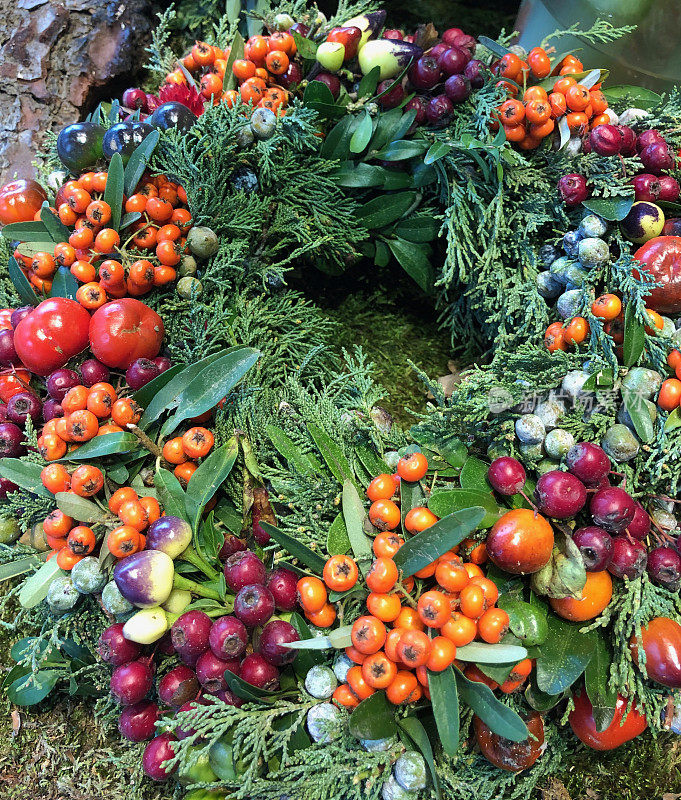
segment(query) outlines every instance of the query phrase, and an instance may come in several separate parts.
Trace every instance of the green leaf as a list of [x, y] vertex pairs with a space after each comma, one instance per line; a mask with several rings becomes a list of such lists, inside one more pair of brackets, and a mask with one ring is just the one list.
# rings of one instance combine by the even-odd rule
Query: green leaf
[[341, 485], [347, 480], [354, 482], [354, 477], [351, 466], [340, 447], [327, 433], [317, 426], [311, 423], [307, 423], [307, 429], [315, 444], [320, 451], [324, 460], [332, 474]]
[[[325, 655], [321, 652], [313, 649], [297, 650], [297, 655], [293, 663], [294, 670], [303, 679], [309, 670], [315, 665], [322, 664], [325, 660]], [[293, 612], [289, 620], [291, 624], [299, 634], [301, 640], [307, 641], [314, 638], [307, 623], [299, 613]]]
[[612, 369], [604, 369], [593, 373], [589, 376], [583, 385], [582, 390], [585, 392], [595, 391], [601, 388], [611, 388], [614, 384], [614, 378]]
[[411, 533], [406, 530], [405, 521], [407, 514], [414, 508], [425, 505], [425, 498], [423, 488], [419, 482], [400, 481], [400, 502], [402, 531], [405, 539], [410, 538]]
[[248, 683], [233, 673], [229, 670], [225, 670], [224, 677], [230, 690], [246, 701], [261, 704], [274, 702], [281, 696], [281, 692], [273, 692], [258, 688]]
[[524, 644], [528, 646], [540, 645], [548, 638], [547, 607], [538, 601], [533, 604], [528, 603], [509, 595], [500, 595], [497, 606], [507, 612], [510, 619], [509, 630]]
[[36, 572], [25, 581], [22, 586], [19, 595], [19, 600], [22, 607], [29, 609], [34, 607], [44, 600], [47, 595], [50, 586], [55, 577], [62, 572], [57, 563], [57, 559], [53, 558], [44, 563], [37, 572]]
[[476, 663], [487, 664], [515, 664], [527, 657], [528, 653], [526, 648], [517, 645], [507, 644], [490, 644], [482, 642], [472, 642], [467, 645], [457, 648], [457, 659]]
[[455, 145], [437, 141], [429, 148], [424, 158], [424, 163], [428, 165], [433, 163], [439, 160], [448, 154], [452, 149], [453, 151]]
[[394, 232], [400, 238], [411, 242], [418, 243], [428, 242], [437, 239], [441, 225], [440, 220], [432, 217], [426, 217], [422, 215], [416, 217], [410, 216], [399, 221], [395, 227]]
[[405, 577], [410, 576], [434, 561], [440, 556], [458, 544], [478, 527], [484, 516], [485, 512], [482, 507], [473, 507], [453, 513], [441, 519], [429, 528], [414, 536], [405, 543], [394, 557], [395, 564], [404, 572]]
[[635, 107], [645, 110], [650, 110], [661, 103], [662, 97], [658, 94], [646, 88], [640, 86], [622, 85], [616, 85], [602, 90], [611, 105], [621, 99], [625, 99]]
[[267, 522], [260, 522], [261, 526], [273, 539], [291, 555], [299, 560], [317, 575], [321, 575], [323, 571], [326, 560], [322, 557], [294, 538]]
[[349, 145], [352, 134], [351, 131], [355, 126], [358, 118], [351, 115], [347, 115], [342, 119], [331, 129], [322, 145], [320, 152], [320, 157], [330, 160], [344, 160], [349, 155]]
[[10, 256], [8, 264], [8, 274], [22, 302], [28, 305], [37, 306], [40, 302], [29, 282], [25, 275], [20, 268], [14, 256]]
[[665, 423], [664, 427], [664, 431], [667, 432], [674, 430], [681, 427], [681, 407], [677, 407], [670, 413]]
[[490, 491], [490, 485], [487, 478], [489, 463], [472, 456], [467, 459], [462, 468], [459, 478], [460, 485], [464, 489], [471, 489], [485, 491]]
[[66, 242], [71, 234], [71, 230], [61, 222], [57, 215], [52, 212], [48, 202], [44, 201], [41, 208], [41, 220], [50, 237], [55, 243]]
[[491, 491], [481, 491], [470, 489], [453, 489], [435, 492], [429, 499], [428, 506], [438, 517], [444, 517], [456, 511], [474, 506], [482, 507], [485, 511], [485, 515], [479, 526], [481, 528], [489, 528], [498, 520], [502, 513]]
[[428, 671], [428, 685], [431, 697], [431, 702], [440, 741], [446, 755], [454, 757], [459, 745], [459, 716], [457, 682], [452, 666], [440, 672]]
[[384, 227], [400, 219], [412, 206], [417, 196], [416, 192], [408, 191], [377, 197], [364, 204], [357, 210], [356, 215], [362, 226], [370, 230]]
[[0, 581], [8, 580], [26, 573], [40, 566], [46, 559], [48, 553], [29, 555], [0, 565]]
[[[149, 164], [152, 155], [160, 138], [160, 131], [155, 129], [146, 136], [133, 152], [124, 170], [124, 178], [123, 183], [125, 195], [129, 197], [133, 194], [136, 187]], [[229, 65], [229, 71], [231, 75], [231, 65]]]
[[594, 642], [593, 655], [585, 670], [585, 686], [587, 694], [593, 708], [593, 715], [597, 731], [603, 731], [612, 723], [615, 713], [617, 698], [617, 692], [609, 686], [610, 667], [612, 662], [612, 657], [609, 645], [602, 635], [597, 635]]
[[312, 476], [316, 474], [318, 470], [310, 457], [304, 453], [300, 449], [284, 430], [274, 425], [268, 425], [265, 429], [272, 443], [277, 451], [288, 463], [290, 467], [294, 467], [296, 471], [303, 475]]
[[245, 43], [242, 34], [237, 30], [232, 41], [223, 79], [223, 92], [237, 88], [237, 79], [233, 72], [232, 68], [235, 61], [244, 57]]
[[1, 231], [2, 237], [10, 241], [16, 241], [24, 243], [31, 242], [46, 242], [52, 238], [50, 232], [43, 221], [27, 221], [25, 222], [10, 223], [4, 226]]
[[588, 634], [579, 633], [581, 625], [567, 622], [551, 614], [548, 618], [549, 635], [543, 644], [537, 659], [536, 672], [538, 689], [550, 695], [556, 695], [568, 688], [582, 675], [593, 655], [593, 638]]
[[38, 253], [46, 252], [52, 254], [54, 248], [54, 244], [50, 239], [45, 241], [37, 241], [25, 242], [18, 245], [17, 250], [23, 255], [32, 258]]
[[403, 114], [402, 108], [395, 108], [379, 115], [377, 126], [371, 142], [371, 147], [372, 153], [379, 150], [393, 141], [401, 139], [407, 132], [413, 123], [416, 115], [416, 110], [411, 110]]
[[356, 488], [350, 480], [346, 480], [343, 485], [342, 500], [342, 509], [347, 533], [354, 556], [362, 573], [366, 575], [373, 560], [372, 547], [372, 541], [364, 532], [364, 523], [366, 516], [366, 512]]
[[76, 279], [66, 267], [60, 266], [57, 270], [53, 280], [52, 288], [50, 294], [53, 297], [60, 297], [75, 300], [79, 285]]
[[389, 161], [400, 161], [422, 156], [427, 148], [427, 143], [419, 140], [409, 140], [403, 139], [391, 142], [376, 152], [371, 153], [373, 158]]
[[186, 368], [186, 364], [181, 363], [172, 366], [146, 384], [132, 395], [132, 399], [144, 409], [169, 382], [176, 375]]
[[185, 493], [177, 477], [171, 472], [162, 468], [157, 468], [154, 479], [154, 485], [157, 491], [159, 503], [168, 515], [180, 517], [189, 521], [186, 505]]
[[104, 202], [108, 203], [112, 212], [112, 216], [110, 227], [118, 231], [121, 219], [124, 191], [124, 170], [122, 158], [120, 153], [114, 153], [110, 161], [108, 169], [106, 185], [103, 197]]
[[368, 739], [373, 740], [387, 738], [395, 735], [397, 731], [397, 726], [395, 718], [395, 708], [388, 701], [384, 692], [379, 691], [364, 699], [353, 711], [350, 717], [348, 726], [350, 734], [359, 739]]
[[188, 482], [185, 497], [186, 511], [192, 526], [196, 527], [203, 509], [209, 502], [227, 478], [231, 471], [238, 455], [238, 440], [236, 436], [232, 436], [229, 441], [218, 448], [207, 457], [195, 471]]
[[492, 731], [498, 735], [515, 742], [525, 741], [529, 735], [527, 727], [521, 718], [517, 713], [497, 699], [489, 687], [485, 684], [468, 680], [461, 672], [456, 671], [456, 679], [461, 698], [473, 711]]
[[308, 84], [304, 92], [303, 99], [303, 105], [314, 108], [334, 106], [335, 101], [329, 88], [325, 83], [313, 79]]
[[555, 695], [549, 695], [539, 689], [536, 683], [536, 676], [532, 674], [524, 693], [525, 698], [532, 709], [542, 712], [545, 712], [553, 708], [564, 699], [566, 693], [562, 693]]
[[350, 539], [349, 539], [344, 519], [342, 513], [339, 513], [334, 520], [329, 528], [327, 536], [327, 551], [330, 556], [337, 555], [346, 554], [351, 547]]
[[398, 725], [415, 746], [417, 750], [421, 752], [429, 769], [438, 800], [442, 798], [440, 781], [435, 764], [431, 742], [423, 725], [417, 717], [413, 716], [408, 716], [397, 720]]
[[648, 443], [652, 441], [654, 437], [654, 428], [652, 420], [646, 404], [646, 398], [639, 392], [630, 390], [623, 386], [622, 389], [622, 395], [623, 403], [628, 413], [634, 427], [636, 433], [643, 443]]
[[642, 355], [645, 345], [645, 331], [643, 322], [637, 318], [634, 301], [627, 303], [625, 310], [624, 321], [623, 360], [625, 366], [630, 367], [636, 364]]
[[45, 699], [54, 688], [63, 674], [63, 670], [38, 670], [38, 671], [17, 679], [8, 687], [8, 699], [17, 706], [33, 706]]
[[111, 515], [108, 511], [104, 511], [94, 502], [68, 492], [58, 492], [55, 496], [58, 508], [65, 514], [81, 522], [89, 524], [106, 521], [111, 519]]
[[485, 36], [479, 36], [478, 41], [480, 44], [492, 52], [492, 53], [500, 58], [512, 51], [495, 41]]
[[387, 473], [390, 471], [388, 467], [380, 456], [376, 452], [373, 448], [365, 445], [357, 445], [355, 448], [355, 454], [370, 476], [374, 477], [380, 474]]
[[355, 164], [351, 162], [346, 162], [331, 174], [339, 185], [346, 188], [368, 188], [381, 186], [384, 184], [388, 171], [384, 168], [379, 166], [362, 163]]
[[609, 221], [620, 221], [624, 219], [630, 211], [634, 201], [634, 195], [626, 197], [621, 196], [609, 197], [592, 197], [582, 201], [582, 205], [593, 213], [598, 215]]
[[0, 460], [0, 476], [10, 481], [25, 490], [33, 494], [49, 498], [53, 497], [52, 493], [42, 485], [41, 474], [42, 468], [40, 465], [30, 462], [24, 462], [19, 459], [5, 457]]
[[430, 248], [426, 245], [413, 243], [402, 239], [397, 238], [387, 241], [393, 254], [402, 267], [424, 292], [431, 293], [434, 286], [435, 275], [430, 256]]
[[214, 526], [214, 515], [212, 511], [201, 524], [199, 527], [197, 537], [197, 549], [199, 552], [209, 564], [216, 561], [225, 539], [224, 534]]
[[[260, 352], [250, 347], [239, 347], [204, 367], [193, 382], [183, 387], [177, 399], [178, 411], [161, 427], [161, 437], [168, 437], [184, 420], [199, 416], [217, 405], [247, 373], [260, 357]], [[185, 373], [181, 372], [168, 385], [166, 389]]]
[[362, 152], [368, 145], [373, 133], [373, 123], [372, 118], [366, 110], [361, 118], [359, 123], [354, 131], [350, 141], [350, 151], [357, 154]]
[[316, 54], [318, 45], [313, 40], [303, 36], [298, 31], [293, 31], [292, 34], [295, 41], [298, 54], [304, 59], [312, 60], [316, 58]]
[[125, 432], [114, 432], [95, 437], [82, 445], [77, 450], [68, 454], [59, 461], [71, 461], [88, 460], [111, 455], [134, 452], [140, 449], [140, 442], [134, 434]]
[[380, 71], [380, 66], [375, 66], [370, 72], [363, 76], [359, 84], [357, 92], [357, 98], [360, 99], [374, 94], [379, 81]]
[[120, 226], [121, 230], [125, 229], [141, 218], [141, 212], [128, 212], [122, 216]]

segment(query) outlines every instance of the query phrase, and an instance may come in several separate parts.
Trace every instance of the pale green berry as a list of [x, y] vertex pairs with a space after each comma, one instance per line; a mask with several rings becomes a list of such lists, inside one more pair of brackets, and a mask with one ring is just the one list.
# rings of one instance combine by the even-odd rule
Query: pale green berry
[[72, 582], [78, 591], [83, 594], [92, 594], [100, 592], [106, 584], [106, 575], [102, 570], [98, 558], [90, 556], [82, 559], [74, 565], [70, 573]]
[[57, 575], [52, 581], [49, 587], [46, 599], [49, 607], [52, 612], [56, 614], [62, 614], [71, 610], [78, 602], [80, 598], [80, 594], [69, 577], [65, 575]]
[[112, 579], [104, 588], [102, 592], [102, 604], [108, 612], [117, 616], [128, 613], [133, 610], [134, 606], [123, 597], [115, 582]]
[[626, 462], [636, 457], [640, 449], [640, 445], [638, 440], [627, 426], [623, 424], [617, 424], [609, 428], [604, 437], [601, 444], [606, 454], [616, 462]]
[[546, 433], [545, 425], [537, 415], [533, 414], [527, 414], [517, 419], [515, 423], [515, 430], [517, 438], [524, 444], [540, 444], [544, 440]]
[[556, 428], [547, 434], [544, 444], [545, 451], [550, 458], [560, 460], [575, 443], [575, 439], [572, 433], [566, 430], [560, 428]]
[[327, 744], [339, 735], [338, 726], [340, 719], [340, 713], [337, 707], [329, 703], [321, 703], [310, 708], [307, 714], [307, 726], [309, 734], [315, 742]]
[[317, 699], [327, 699], [331, 697], [338, 686], [338, 682], [333, 670], [329, 667], [321, 665], [315, 665], [307, 673], [305, 679], [305, 689], [311, 696]]
[[409, 791], [417, 791], [426, 787], [427, 780], [427, 769], [425, 760], [421, 754], [415, 751], [407, 751], [396, 762], [393, 769], [393, 773], [397, 781], [402, 788]]

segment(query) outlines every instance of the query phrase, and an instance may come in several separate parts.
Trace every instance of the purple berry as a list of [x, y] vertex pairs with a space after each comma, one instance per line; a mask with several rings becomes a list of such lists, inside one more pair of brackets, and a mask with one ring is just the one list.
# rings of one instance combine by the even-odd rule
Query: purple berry
[[175, 754], [173, 743], [176, 739], [171, 733], [163, 733], [149, 742], [145, 749], [142, 760], [142, 766], [145, 773], [148, 777], [156, 781], [161, 782], [167, 780], [171, 775], [175, 771], [176, 767], [169, 770], [163, 766], [164, 762], [171, 760]]
[[313, 81], [318, 81], [326, 85], [329, 89], [334, 99], [337, 99], [339, 95], [341, 86], [339, 78], [334, 74], [327, 72], [320, 72], [314, 77]]
[[612, 558], [607, 568], [610, 573], [617, 577], [632, 579], [639, 577], [646, 569], [647, 556], [645, 548], [642, 543], [634, 540], [630, 540], [623, 536], [617, 536], [612, 539], [613, 545]]
[[126, 738], [134, 742], [141, 742], [151, 739], [155, 733], [155, 725], [160, 717], [158, 706], [152, 702], [143, 700], [136, 704], [126, 707], [122, 712], [119, 718], [118, 727], [121, 734]]
[[283, 88], [288, 89], [299, 84], [303, 78], [303, 73], [300, 65], [292, 61], [286, 71], [286, 72], [279, 76], [278, 82]]
[[42, 414], [42, 404], [39, 398], [34, 394], [30, 392], [21, 392], [12, 396], [7, 403], [7, 417], [10, 422], [13, 422], [23, 427], [29, 416], [35, 425], [40, 419]]
[[409, 100], [405, 106], [405, 112], [415, 110], [416, 114], [414, 121], [414, 125], [417, 126], [422, 125], [426, 119], [427, 102], [423, 97], [415, 96]]
[[661, 201], [674, 202], [678, 199], [681, 192], [681, 188], [677, 180], [671, 176], [667, 175], [662, 175], [659, 179], [659, 188], [660, 186], [659, 198]]
[[101, 362], [94, 358], [92, 358], [83, 362], [80, 368], [83, 385], [90, 387], [99, 382], [108, 382], [110, 377], [110, 373], [107, 367]]
[[142, 701], [151, 689], [153, 680], [153, 674], [149, 664], [145, 661], [137, 660], [116, 667], [112, 674], [110, 682], [111, 693], [119, 704], [126, 706], [133, 705]]
[[445, 127], [451, 121], [454, 111], [453, 102], [445, 95], [437, 95], [429, 101], [426, 111], [426, 117], [429, 124], [438, 127]]
[[223, 702], [229, 705], [239, 708], [244, 704], [244, 700], [236, 695], [228, 689], [217, 692], [215, 696]]
[[218, 658], [210, 649], [200, 656], [197, 662], [196, 669], [196, 675], [201, 685], [207, 693], [214, 694], [220, 691], [227, 689], [228, 685], [224, 677], [227, 670], [239, 676], [240, 668], [239, 659], [225, 660]]
[[441, 79], [441, 70], [437, 59], [429, 55], [423, 55], [409, 68], [409, 78], [413, 86], [418, 89], [425, 90], [433, 89]]
[[454, 37], [451, 45], [467, 50], [472, 53], [475, 51], [477, 44], [476, 39], [470, 35], [462, 32]]
[[291, 611], [295, 609], [297, 602], [297, 585], [298, 577], [292, 570], [281, 567], [274, 570], [267, 578], [266, 585], [273, 595], [277, 609], [283, 611]]
[[647, 571], [654, 582], [673, 592], [678, 592], [681, 582], [681, 557], [677, 551], [670, 547], [656, 547], [651, 550], [648, 555]]
[[159, 682], [157, 689], [159, 697], [162, 703], [169, 706], [178, 707], [189, 701], [194, 700], [198, 694], [199, 690], [199, 683], [196, 675], [192, 669], [185, 665], [178, 665], [164, 676]]
[[253, 551], [241, 551], [235, 553], [226, 559], [224, 569], [224, 574], [227, 585], [232, 591], [236, 593], [243, 587], [250, 584], [264, 584], [266, 576], [266, 569], [263, 563]]
[[9, 367], [15, 365], [19, 365], [21, 361], [14, 346], [14, 331], [9, 329], [0, 331], [0, 367]]
[[[395, 108], [401, 104], [405, 96], [404, 89], [400, 83], [396, 83], [392, 78], [379, 83], [375, 93], [382, 95], [378, 99], [379, 106], [384, 110]], [[392, 86], [394, 87], [390, 91], [386, 91]]]
[[587, 497], [586, 488], [577, 477], [569, 473], [556, 470], [552, 470], [542, 475], [537, 482], [535, 490], [535, 495], [539, 509], [543, 513], [551, 517], [562, 519], [573, 517], [585, 506]]
[[661, 134], [655, 129], [649, 129], [638, 135], [636, 142], [636, 149], [640, 152], [649, 145], [655, 143], [659, 143], [666, 144], [665, 140]]
[[603, 124], [595, 127], [590, 133], [589, 140], [592, 150], [602, 156], [608, 156], [617, 155], [620, 151], [622, 144], [622, 135], [619, 129], [615, 125], [607, 124]]
[[587, 486], [592, 487], [598, 485], [602, 479], [608, 475], [611, 469], [611, 462], [604, 450], [600, 446], [587, 442], [580, 442], [573, 446], [566, 455], [566, 461], [569, 471]]
[[235, 597], [234, 606], [234, 613], [247, 627], [252, 628], [265, 624], [273, 614], [275, 609], [274, 595], [265, 586], [258, 584], [251, 584], [240, 589]]
[[42, 413], [43, 421], [47, 422], [51, 419], [63, 417], [64, 413], [62, 406], [57, 400], [49, 399], [43, 404]]
[[628, 493], [619, 487], [610, 487], [597, 490], [591, 499], [590, 510], [594, 523], [611, 533], [621, 533], [633, 520], [636, 509], [634, 501]]
[[246, 550], [247, 548], [245, 540], [241, 539], [229, 533], [225, 538], [224, 542], [218, 556], [221, 561], [226, 561], [227, 558], [237, 552]]
[[674, 159], [665, 142], [655, 142], [646, 146], [639, 154], [641, 160], [644, 166], [647, 171], [656, 175], [660, 175], [664, 172], [673, 168], [674, 164]]
[[469, 51], [455, 46], [446, 50], [438, 56], [438, 64], [445, 75], [449, 76], [462, 74], [466, 66], [471, 59]]
[[589, 571], [601, 571], [607, 568], [612, 556], [613, 545], [611, 536], [603, 529], [596, 526], [589, 526], [576, 530], [573, 535], [573, 540], [579, 549], [581, 553], [585, 568]]
[[577, 206], [587, 198], [589, 193], [587, 188], [586, 179], [581, 175], [573, 173], [561, 177], [558, 182], [558, 189], [564, 203], [569, 206]]
[[172, 643], [178, 653], [191, 657], [199, 656], [209, 649], [209, 634], [212, 623], [210, 617], [200, 610], [193, 610], [183, 613], [173, 624], [171, 630]]
[[138, 88], [127, 88], [122, 95], [122, 104], [125, 108], [133, 110], [139, 109], [145, 111], [147, 107], [147, 97], [145, 92]]
[[3, 477], [0, 477], [0, 499], [6, 499], [9, 493], [17, 490], [18, 486], [7, 479]]
[[0, 458], [8, 457], [13, 458], [18, 457], [24, 453], [25, 449], [23, 445], [23, 434], [19, 426], [12, 422], [0, 423]]
[[152, 360], [144, 358], [139, 358], [132, 363], [127, 369], [125, 375], [127, 384], [135, 391], [140, 389], [156, 377], [161, 374], [159, 367]]
[[279, 685], [279, 670], [263, 658], [263, 656], [257, 653], [253, 653], [245, 658], [241, 664], [241, 672], [240, 677], [249, 684], [259, 688], [271, 691], [276, 690]]
[[487, 477], [493, 489], [503, 495], [509, 496], [516, 494], [521, 491], [526, 481], [526, 473], [524, 467], [517, 459], [505, 456], [496, 459], [490, 464]]
[[80, 378], [75, 371], [67, 369], [58, 369], [50, 374], [47, 379], [46, 385], [47, 391], [51, 398], [61, 402], [69, 390], [75, 386], [80, 385]]
[[158, 368], [160, 373], [164, 372], [172, 366], [172, 362], [168, 357], [164, 356], [158, 356], [152, 360]]
[[13, 329], [16, 329], [19, 323], [35, 309], [31, 306], [23, 306], [18, 309], [14, 310], [10, 318], [10, 323]]
[[622, 137], [622, 141], [620, 149], [620, 153], [624, 156], [631, 156], [636, 154], [636, 135], [631, 127], [624, 125], [616, 125]]
[[639, 201], [656, 202], [660, 196], [660, 181], [658, 177], [649, 173], [642, 173], [629, 180], [630, 184], [634, 186], [635, 192], [635, 200]]
[[464, 75], [451, 75], [445, 82], [445, 91], [446, 95], [453, 104], [458, 104], [466, 100], [471, 95], [471, 83]]
[[141, 646], [137, 643], [126, 639], [123, 635], [123, 623], [115, 623], [104, 630], [101, 634], [97, 648], [98, 653], [104, 662], [114, 666], [119, 666], [132, 661], [138, 657], [141, 651]]
[[228, 615], [214, 621], [210, 631], [209, 640], [210, 648], [216, 657], [227, 660], [238, 658], [244, 653], [249, 640], [248, 632], [244, 624], [234, 616]]
[[299, 641], [300, 637], [297, 631], [290, 623], [283, 620], [272, 620], [266, 624], [259, 638], [257, 650], [269, 663], [279, 667], [289, 664], [295, 659], [298, 651], [285, 646], [291, 642]]
[[634, 538], [638, 540], [644, 540], [650, 531], [651, 527], [651, 518], [639, 501], [634, 502], [635, 509], [633, 518], [626, 527], [626, 533]]
[[470, 82], [472, 89], [480, 89], [484, 85], [485, 77], [485, 66], [483, 62], [473, 58], [466, 66], [464, 70], [464, 75]]
[[460, 28], [454, 27], [445, 30], [442, 35], [441, 38], [442, 43], [448, 47], [455, 46], [456, 40], [465, 32]]

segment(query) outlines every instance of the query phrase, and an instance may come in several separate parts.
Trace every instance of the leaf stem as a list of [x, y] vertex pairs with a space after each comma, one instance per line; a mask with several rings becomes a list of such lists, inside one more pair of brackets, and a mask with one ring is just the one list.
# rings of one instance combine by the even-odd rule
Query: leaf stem
[[140, 441], [156, 458], [162, 458], [162, 452], [156, 443], [151, 440], [143, 430], [133, 423], [128, 423], [126, 426]]

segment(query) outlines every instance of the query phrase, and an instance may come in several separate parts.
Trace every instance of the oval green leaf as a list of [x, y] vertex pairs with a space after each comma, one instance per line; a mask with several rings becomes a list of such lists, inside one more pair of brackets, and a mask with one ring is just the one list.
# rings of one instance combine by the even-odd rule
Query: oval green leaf
[[428, 687], [430, 692], [432, 708], [440, 741], [446, 756], [455, 757], [459, 744], [459, 709], [457, 683], [452, 666], [440, 672], [434, 672], [428, 671]]
[[192, 475], [187, 485], [185, 500], [187, 514], [193, 527], [197, 525], [203, 510], [229, 475], [238, 455], [238, 439], [234, 435], [230, 440], [218, 448], [205, 459]]
[[431, 497], [427, 505], [438, 517], [444, 517], [456, 511], [474, 506], [480, 506], [486, 511], [479, 527], [484, 528], [489, 528], [498, 520], [502, 513], [491, 491], [492, 490], [482, 491], [461, 488], [435, 492]]
[[497, 699], [489, 687], [484, 684], [468, 680], [461, 672], [457, 671], [456, 676], [460, 697], [491, 730], [498, 735], [515, 742], [525, 741], [529, 734], [526, 724], [517, 713]]
[[276, 542], [290, 554], [299, 560], [309, 568], [317, 575], [321, 575], [326, 561], [323, 557], [319, 555], [300, 542], [269, 523], [265, 522], [260, 522], [261, 526], [271, 537]]
[[395, 708], [389, 704], [384, 692], [376, 692], [361, 702], [353, 711], [349, 721], [349, 731], [356, 739], [379, 739], [388, 738], [396, 734], [397, 728], [395, 717]]

